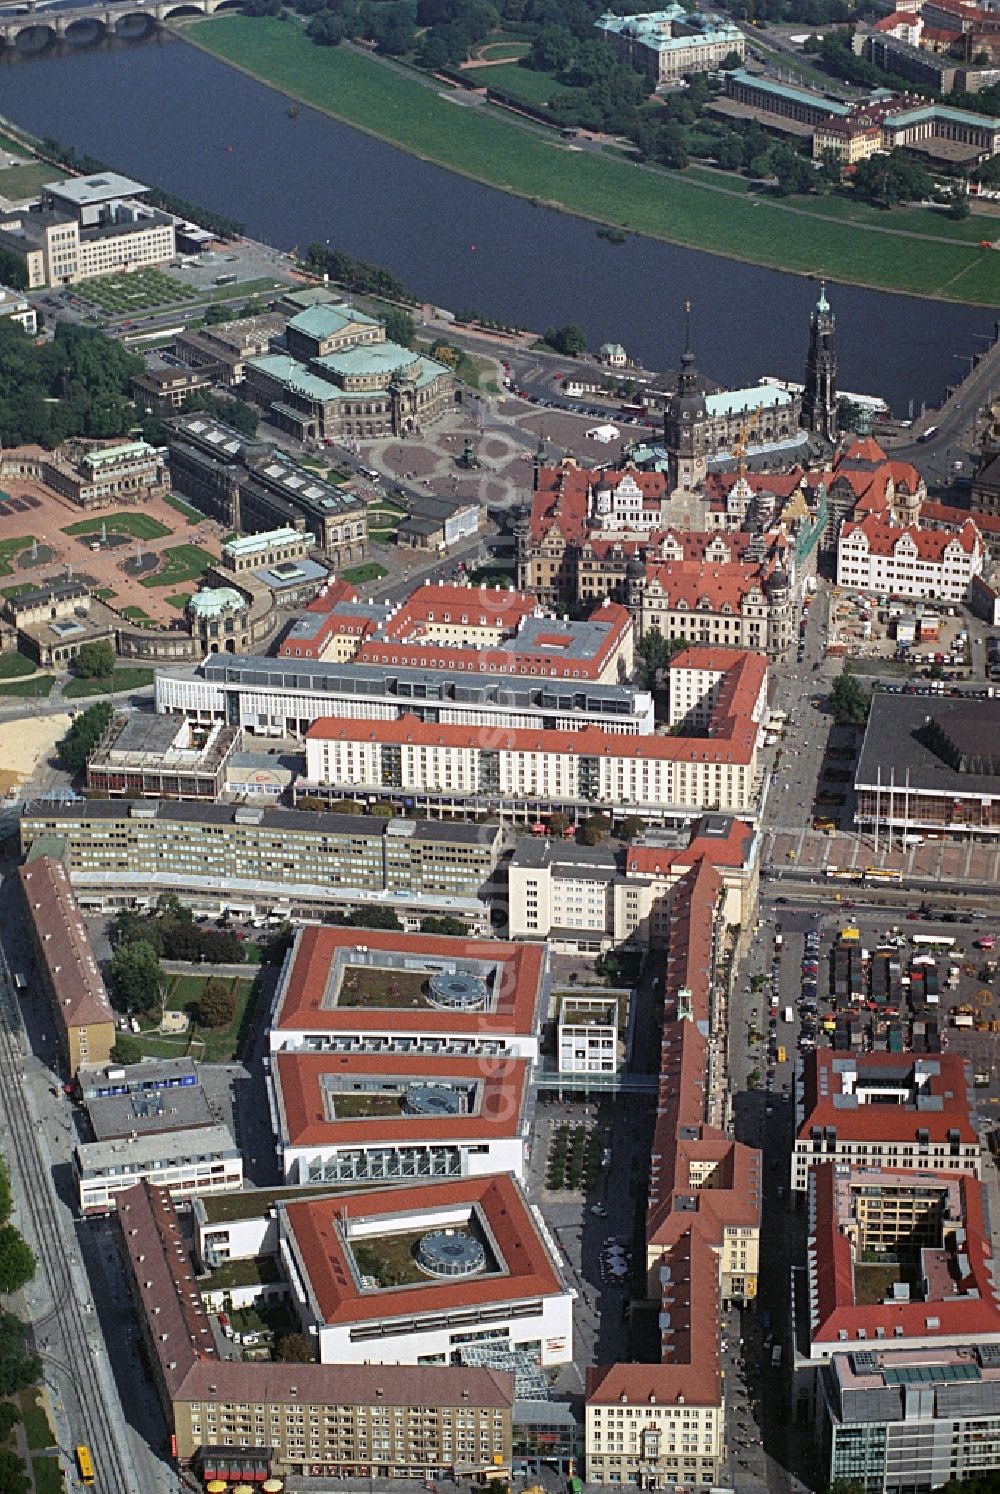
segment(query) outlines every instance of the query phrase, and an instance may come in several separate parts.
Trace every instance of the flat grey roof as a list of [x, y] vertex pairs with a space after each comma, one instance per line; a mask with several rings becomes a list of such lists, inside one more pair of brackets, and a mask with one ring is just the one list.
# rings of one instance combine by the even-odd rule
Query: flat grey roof
[[181, 729], [181, 724], [176, 717], [149, 713], [137, 712], [126, 717], [112, 744], [114, 750], [118, 751], [164, 753], [173, 745]]
[[72, 178], [45, 184], [42, 191], [76, 206], [86, 206], [120, 198], [129, 198], [145, 194], [150, 189], [146, 185], [113, 171], [107, 171], [85, 177]]
[[[338, 834], [350, 837], [366, 834], [376, 838], [388, 834], [395, 820], [281, 808], [266, 808], [151, 800], [135, 801], [89, 800], [68, 804], [40, 805], [24, 814], [23, 819], [46, 821], [52, 820], [133, 821], [138, 825], [153, 820], [212, 825], [241, 824], [269, 829], [328, 835]], [[423, 840], [490, 845], [500, 829], [496, 823], [471, 824], [417, 819], [404, 822], [414, 826], [413, 834]]]
[[[157, 671], [161, 676], [190, 678], [199, 674], [206, 680], [248, 690], [264, 688], [357, 696], [393, 695], [402, 700], [447, 700], [462, 703], [493, 703], [572, 710], [582, 706], [624, 716], [634, 715], [636, 696], [647, 694], [632, 686], [495, 674], [457, 673], [443, 669], [246, 655], [234, 656], [220, 654], [210, 656], [193, 670], [190, 666], [166, 667]], [[566, 658], [591, 657], [606, 636], [607, 624], [590, 624], [591, 633], [577, 633], [588, 624], [572, 624], [579, 646], [565, 650]], [[519, 633], [510, 652], [536, 647], [535, 638], [544, 628]], [[561, 633], [566, 625], [555, 619], [543, 619], [549, 633]]]
[[214, 1125], [140, 1136], [137, 1140], [120, 1139], [82, 1143], [75, 1149], [82, 1177], [90, 1177], [114, 1169], [117, 1174], [144, 1169], [166, 1168], [176, 1164], [211, 1157], [233, 1157], [239, 1154], [231, 1134], [226, 1126]]
[[214, 1117], [206, 1095], [200, 1085], [158, 1089], [154, 1087], [124, 1095], [104, 1096], [87, 1101], [86, 1105], [95, 1141], [103, 1142], [134, 1135], [145, 1137], [162, 1133], [176, 1134], [180, 1130], [213, 1126]]
[[898, 791], [908, 780], [912, 789], [956, 795], [1000, 795], [1000, 776], [958, 772], [942, 759], [923, 738], [922, 728], [936, 721], [949, 734], [951, 717], [964, 736], [969, 733], [971, 724], [978, 719], [984, 745], [996, 742], [1000, 727], [1000, 701], [971, 702], [961, 699], [902, 696], [880, 692], [874, 695], [855, 780], [857, 787], [876, 787], [880, 771], [882, 787], [888, 788], [891, 776]]

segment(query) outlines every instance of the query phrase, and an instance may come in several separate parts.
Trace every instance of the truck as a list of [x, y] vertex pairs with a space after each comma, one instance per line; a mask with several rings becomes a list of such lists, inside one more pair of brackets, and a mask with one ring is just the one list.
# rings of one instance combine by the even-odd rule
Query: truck
[[786, 1024], [791, 1024], [794, 1020], [793, 1008], [789, 1005], [786, 1005], [782, 1014], [783, 1020]]
[[777, 1344], [772, 1347], [771, 1356], [771, 1363], [772, 1369], [779, 1369], [782, 1361], [782, 1346]]

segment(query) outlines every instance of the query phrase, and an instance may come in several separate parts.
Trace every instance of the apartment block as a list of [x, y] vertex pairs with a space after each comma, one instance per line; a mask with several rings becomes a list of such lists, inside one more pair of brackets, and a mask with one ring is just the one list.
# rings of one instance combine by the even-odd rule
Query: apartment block
[[609, 1487], [628, 1483], [650, 1489], [692, 1488], [719, 1484], [726, 1455], [726, 1397], [719, 1342], [719, 1315], [725, 1303], [748, 1302], [756, 1295], [761, 1209], [761, 1154], [733, 1140], [720, 1126], [725, 1002], [724, 960], [726, 926], [722, 917], [721, 880], [714, 868], [701, 860], [681, 880], [673, 897], [671, 939], [664, 975], [664, 1020], [661, 1039], [660, 1079], [646, 1221], [646, 1257], [650, 1294], [660, 1301], [661, 1360], [658, 1364], [621, 1363], [589, 1369], [586, 1384], [585, 1431], [588, 1482]]
[[110, 910], [125, 906], [152, 906], [161, 893], [173, 892], [189, 905], [203, 910], [308, 916], [332, 910], [384, 904], [389, 897], [398, 915], [414, 928], [428, 914], [451, 913], [464, 919], [471, 929], [489, 928], [489, 882], [500, 855], [500, 832], [496, 825], [449, 824], [401, 818], [389, 820], [271, 808], [148, 801], [91, 801], [68, 805], [34, 805], [20, 817], [21, 849], [26, 855], [39, 837], [54, 837], [77, 895], [88, 905]]
[[727, 921], [747, 927], [755, 904], [759, 872], [759, 840], [749, 825], [731, 816], [713, 813], [696, 820], [682, 846], [662, 832], [647, 831], [641, 840], [622, 850], [607, 846], [588, 847], [538, 836], [518, 841], [508, 866], [508, 913], [511, 938], [546, 939], [555, 952], [595, 954], [614, 948], [645, 949], [663, 947], [669, 942], [672, 891], [686, 874], [704, 858], [720, 875]]
[[350, 1055], [363, 1053], [526, 1058], [534, 1062], [538, 1056], [538, 1015], [547, 996], [549, 977], [546, 950], [540, 945], [518, 945], [492, 940], [368, 931], [311, 926], [299, 930], [282, 969], [271, 1017], [270, 1042], [272, 1055], [287, 1050]]
[[179, 1200], [205, 1193], [237, 1191], [243, 1187], [243, 1159], [228, 1128], [220, 1125], [201, 1126], [144, 1133], [139, 1132], [110, 1140], [78, 1143], [73, 1153], [73, 1173], [80, 1211], [84, 1215], [106, 1213], [113, 1208], [116, 1195], [147, 1178]]
[[8, 215], [0, 224], [0, 246], [25, 261], [28, 289], [71, 284], [100, 275], [133, 271], [169, 262], [176, 252], [174, 219], [142, 201], [149, 187], [113, 172], [46, 184], [37, 205]]
[[753, 817], [756, 806], [757, 726], [749, 716], [718, 714], [712, 735], [701, 737], [628, 737], [593, 726], [577, 731], [498, 729], [489, 738], [475, 728], [430, 723], [409, 716], [380, 722], [316, 721], [306, 733], [306, 773], [295, 794], [333, 798], [352, 785], [370, 798], [442, 815], [467, 815], [470, 808], [529, 823], [557, 809], [585, 815], [599, 810], [617, 817], [627, 812], [655, 822], [684, 823], [702, 811], [715, 809]]
[[572, 1361], [572, 1302], [576, 1294], [562, 1279], [554, 1246], [538, 1210], [530, 1207], [516, 1179], [503, 1174], [461, 1180], [413, 1183], [408, 1186], [287, 1202], [279, 1207], [279, 1249], [303, 1330], [316, 1336], [320, 1363], [447, 1364], [488, 1337], [494, 1347], [521, 1353], [544, 1368]]
[[971, 1347], [938, 1346], [908, 1352], [877, 1344], [836, 1353], [819, 1374], [822, 1469], [832, 1484], [839, 1480], [862, 1487], [869, 1494], [902, 1494], [909, 1490], [929, 1491], [944, 1484], [997, 1475], [1000, 1465], [1000, 1356], [994, 1343]]
[[986, 1185], [971, 1176], [953, 1171], [823, 1162], [811, 1168], [808, 1186], [809, 1236], [807, 1250], [809, 1332], [801, 1354], [816, 1364], [859, 1345], [899, 1350], [993, 1346], [1000, 1363], [1000, 1305], [987, 1207]]
[[837, 545], [837, 583], [842, 587], [887, 595], [929, 598], [940, 601], [965, 602], [973, 578], [983, 572], [986, 552], [981, 534], [970, 518], [957, 533], [900, 526], [887, 522], [884, 516], [872, 514], [857, 522], [844, 522]]
[[580, 649], [568, 646], [581, 638], [572, 624], [562, 652], [427, 645], [420, 649], [390, 645], [367, 647], [393, 615], [386, 604], [361, 601], [346, 582], [328, 585], [291, 627], [274, 658], [261, 656], [209, 657], [197, 665], [159, 669], [154, 686], [157, 712], [183, 715], [201, 725], [237, 721], [256, 736], [302, 737], [312, 723], [323, 718], [396, 719], [405, 714], [447, 724], [516, 728], [540, 727], [570, 732], [591, 724], [624, 735], [652, 735], [655, 723], [651, 692], [617, 681], [619, 652], [625, 637], [609, 641], [614, 682], [603, 682], [590, 674], [608, 672], [608, 661], [596, 657], [594, 671]]
[[115, 1040], [115, 1017], [65, 866], [46, 855], [39, 855], [18, 869], [32, 941], [37, 976], [48, 999], [64, 1062], [72, 1075], [83, 1065], [107, 1063]]
[[846, 1055], [821, 1047], [805, 1057], [803, 1102], [792, 1155], [791, 1186], [798, 1194], [805, 1194], [811, 1167], [824, 1162], [853, 1165], [965, 1173], [977, 1179], [981, 1177], [980, 1143], [972, 1118], [970, 1074], [962, 1057], [954, 1053], [920, 1057], [900, 1052]]
[[412, 1054], [325, 1054], [285, 1051], [274, 1054], [270, 1086], [274, 1125], [284, 1176], [288, 1183], [354, 1185], [504, 1173], [523, 1178], [530, 1132], [527, 1060], [499, 1059], [485, 1065], [476, 1057], [450, 1058]]
[[301, 1475], [324, 1478], [368, 1477], [429, 1479], [510, 1473], [514, 1377], [510, 1373], [478, 1367], [255, 1363], [221, 1359], [169, 1192], [146, 1183], [120, 1194], [116, 1206], [130, 1294], [156, 1389], [173, 1436], [177, 1464], [207, 1482], [214, 1478], [262, 1481]]

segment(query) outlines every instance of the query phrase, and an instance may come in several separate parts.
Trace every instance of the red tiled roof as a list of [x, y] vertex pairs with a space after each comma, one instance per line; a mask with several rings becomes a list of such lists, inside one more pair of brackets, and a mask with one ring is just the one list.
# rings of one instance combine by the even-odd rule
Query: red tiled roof
[[[478, 1033], [488, 1036], [533, 1032], [544, 964], [544, 947], [536, 944], [513, 944], [495, 941], [308, 925], [296, 937], [272, 1027], [278, 1030], [361, 1031], [383, 1030]], [[357, 1007], [326, 1007], [322, 1004], [332, 961], [339, 949], [356, 949], [360, 939], [368, 950], [481, 960], [502, 966], [494, 1010], [464, 1014], [444, 1012], [428, 1006], [419, 1008]]]
[[654, 563], [647, 567], [647, 596], [651, 588], [659, 588], [664, 592], [668, 607], [676, 608], [682, 605], [694, 612], [700, 602], [705, 601], [713, 612], [720, 612], [727, 603], [735, 615], [750, 592], [762, 592], [768, 569], [759, 565], [738, 563], [705, 565], [699, 562], [686, 560]]
[[63, 1029], [91, 1026], [113, 1026], [115, 1015], [66, 871], [62, 863], [44, 855], [17, 868], [28, 914], [33, 927], [37, 956], [44, 967], [59, 1022]]
[[[992, 1274], [993, 1252], [983, 1210], [984, 1185], [966, 1175], [935, 1172], [927, 1185], [955, 1184], [962, 1200], [961, 1219], [944, 1221], [945, 1246], [943, 1252], [924, 1254], [929, 1291], [922, 1300], [857, 1304], [854, 1278], [855, 1256], [849, 1236], [842, 1231], [837, 1198], [838, 1168], [831, 1161], [813, 1167], [810, 1177], [813, 1223], [810, 1238], [810, 1284], [814, 1294], [815, 1317], [810, 1336], [814, 1344], [856, 1345], [860, 1341], [875, 1343], [882, 1339], [887, 1346], [901, 1339], [962, 1341], [970, 1337], [1000, 1336], [1000, 1307]], [[871, 1168], [875, 1181], [913, 1183], [913, 1171]], [[965, 1233], [960, 1245], [954, 1241], [954, 1230], [961, 1227]], [[965, 1275], [959, 1277], [958, 1256], [965, 1257]], [[860, 1168], [851, 1171], [861, 1179], [870, 1170]]]
[[[710, 737], [626, 736], [592, 725], [575, 732], [552, 729], [490, 727], [489, 747], [499, 751], [549, 753], [672, 761], [749, 761], [756, 739], [756, 726], [746, 717], [725, 717]], [[453, 723], [423, 722], [410, 715], [390, 720], [319, 718], [306, 731], [306, 741], [373, 742], [416, 746], [438, 746], [479, 750], [484, 746], [482, 728]]]
[[568, 543], [581, 543], [587, 535], [588, 494], [591, 488], [616, 488], [627, 474], [643, 493], [644, 504], [665, 497], [668, 491], [666, 475], [658, 472], [643, 472], [629, 465], [620, 470], [579, 468], [570, 460], [557, 467], [540, 466], [531, 505], [530, 526], [532, 537], [539, 541], [551, 529], [556, 527]]
[[863, 1086], [865, 1073], [897, 1073], [901, 1084], [908, 1080], [916, 1063], [937, 1065], [924, 1091], [942, 1098], [941, 1109], [921, 1109], [908, 1105], [867, 1103], [843, 1107], [834, 1101], [843, 1092], [842, 1075], [834, 1063], [845, 1056], [821, 1047], [807, 1056], [805, 1063], [804, 1118], [797, 1132], [798, 1140], [811, 1140], [813, 1128], [835, 1127], [838, 1140], [885, 1142], [915, 1142], [918, 1130], [927, 1132], [930, 1143], [946, 1143], [949, 1131], [956, 1131], [961, 1144], [974, 1144], [979, 1141], [969, 1113], [964, 1059], [956, 1054], [937, 1054], [922, 1060], [911, 1054], [878, 1053], [853, 1055], [851, 1061]]
[[306, 608], [306, 612], [321, 613], [335, 610], [338, 605], [343, 602], [354, 602], [358, 600], [359, 594], [354, 586], [342, 578], [338, 578], [324, 586], [318, 595], [312, 599]]
[[979, 532], [971, 517], [955, 532], [922, 529], [915, 525], [899, 526], [887, 522], [876, 514], [870, 514], [860, 522], [844, 521], [841, 532], [841, 542], [845, 541], [856, 531], [860, 530], [867, 539], [869, 553], [893, 556], [904, 537], [912, 538], [918, 558], [925, 561], [941, 563], [948, 548], [956, 544], [971, 555], [983, 544]]
[[[380, 1144], [400, 1140], [488, 1140], [518, 1135], [522, 1121], [528, 1069], [527, 1060], [474, 1057], [453, 1058], [415, 1054], [306, 1053], [297, 1050], [276, 1053], [273, 1062], [286, 1145], [296, 1147], [342, 1144]], [[391, 1081], [436, 1084], [458, 1081], [481, 1086], [479, 1109], [468, 1114], [431, 1116], [401, 1113], [397, 1116], [360, 1115], [329, 1119], [324, 1105], [322, 1080], [327, 1075], [352, 1080], [385, 1078]]]
[[1000, 536], [1000, 515], [992, 515], [980, 513], [971, 514], [967, 509], [926, 501], [921, 505], [920, 518], [922, 524], [938, 524], [947, 529], [958, 530], [971, 520], [982, 534]]
[[[324, 1322], [329, 1325], [401, 1316], [562, 1294], [563, 1287], [535, 1225], [523, 1194], [511, 1175], [501, 1174], [436, 1183], [413, 1183], [397, 1188], [370, 1190], [284, 1204], [285, 1219]], [[362, 1218], [368, 1225], [382, 1217], [396, 1232], [420, 1228], [413, 1217], [421, 1212], [463, 1207], [479, 1207], [502, 1257], [504, 1273], [363, 1292], [356, 1284], [338, 1222]]]
[[524, 618], [531, 615], [538, 606], [537, 598], [531, 593], [504, 588], [427, 584], [415, 588], [386, 623], [382, 631], [386, 639], [405, 641], [412, 630], [428, 623], [446, 624], [446, 621], [457, 625], [462, 617], [468, 617], [468, 625], [513, 631]]

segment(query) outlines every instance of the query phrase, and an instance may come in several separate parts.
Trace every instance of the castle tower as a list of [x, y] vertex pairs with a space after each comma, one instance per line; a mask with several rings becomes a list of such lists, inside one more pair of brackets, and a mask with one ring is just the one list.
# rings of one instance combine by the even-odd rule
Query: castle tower
[[698, 489], [703, 484], [707, 471], [706, 431], [707, 415], [704, 397], [699, 391], [699, 377], [695, 369], [690, 334], [690, 302], [686, 302], [686, 337], [677, 380], [677, 393], [667, 403], [664, 420], [664, 444], [668, 454], [668, 475], [671, 491]]
[[810, 319], [810, 338], [806, 366], [801, 418], [801, 423], [804, 428], [830, 441], [835, 440], [837, 403], [836, 384], [836, 355], [833, 349], [833, 337], [835, 320], [825, 293], [825, 282], [821, 282], [820, 293]]

